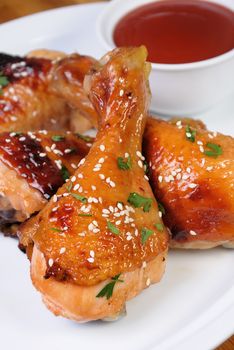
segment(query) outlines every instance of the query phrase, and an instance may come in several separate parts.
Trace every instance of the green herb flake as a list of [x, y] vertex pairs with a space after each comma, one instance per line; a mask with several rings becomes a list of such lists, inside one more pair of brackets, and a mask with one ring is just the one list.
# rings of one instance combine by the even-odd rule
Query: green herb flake
[[73, 193], [70, 194], [76, 199], [82, 202], [83, 203], [87, 203], [87, 198], [83, 196]]
[[113, 280], [105, 286], [96, 296], [98, 298], [102, 297], [106, 297], [107, 300], [110, 299], [113, 294], [113, 291], [116, 283], [118, 282], [123, 283], [124, 281], [119, 279], [119, 278], [121, 274], [119, 274], [110, 279]]
[[151, 199], [153, 198], [147, 198], [142, 196], [135, 192], [132, 193], [131, 192], [128, 198], [128, 202], [136, 208], [138, 208], [142, 207], [144, 212], [149, 212], [151, 208], [153, 200]]
[[61, 232], [62, 232], [62, 230], [58, 228], [54, 227], [50, 228], [52, 231]]
[[164, 229], [164, 225], [161, 223], [157, 223], [154, 225], [159, 232], [162, 232]]
[[70, 192], [72, 188], [73, 184], [70, 182], [66, 187], [68, 192]]
[[204, 154], [207, 156], [211, 157], [216, 158], [221, 155], [223, 154], [223, 152], [221, 146], [213, 143], [208, 142], [206, 145], [206, 147], [210, 150], [204, 150]]
[[67, 168], [63, 165], [60, 171], [61, 171], [61, 174], [64, 181], [66, 181], [68, 178], [69, 180], [70, 174]]
[[158, 208], [160, 212], [161, 212], [164, 216], [166, 212], [164, 207], [159, 201], [158, 203]]
[[119, 235], [120, 231], [119, 230], [114, 224], [109, 221], [108, 220], [107, 225], [108, 229], [113, 233], [117, 235]]
[[3, 93], [2, 88], [8, 85], [9, 83], [9, 81], [7, 77], [2, 74], [4, 73], [0, 72], [0, 94], [1, 94]]
[[143, 228], [141, 232], [141, 238], [142, 244], [145, 244], [147, 240], [147, 239], [155, 232], [146, 228]]
[[93, 142], [93, 138], [85, 135], [79, 134], [81, 133], [76, 133], [76, 136], [88, 143]]
[[119, 157], [117, 158], [117, 162], [119, 169], [124, 170], [128, 170], [132, 168], [132, 166], [131, 157], [129, 156], [125, 159], [126, 158]]
[[149, 172], [150, 168], [149, 170], [149, 165], [147, 161], [145, 159], [143, 162], [143, 166], [145, 174], [148, 175], [149, 175]]
[[92, 214], [89, 214], [81, 213], [77, 215], [80, 217], [92, 217]]
[[64, 139], [64, 137], [59, 135], [53, 135], [51, 138], [52, 140], [56, 142], [63, 141]]
[[191, 142], [195, 142], [196, 132], [196, 130], [191, 129], [190, 125], [187, 125], [185, 131], [186, 139]]

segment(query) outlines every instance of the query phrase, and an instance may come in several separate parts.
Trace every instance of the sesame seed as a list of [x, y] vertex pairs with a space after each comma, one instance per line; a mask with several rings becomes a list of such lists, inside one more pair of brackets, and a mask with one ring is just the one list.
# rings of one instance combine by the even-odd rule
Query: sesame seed
[[97, 233], [101, 231], [100, 230], [99, 228], [94, 228], [93, 231], [93, 233]]
[[61, 160], [55, 160], [55, 163], [59, 170], [60, 169], [61, 171], [62, 167], [62, 163]]
[[123, 206], [122, 203], [118, 202], [117, 204], [117, 208], [120, 210], [123, 210]]
[[90, 251], [90, 256], [94, 258], [95, 254], [93, 250]]
[[192, 183], [187, 186], [190, 187], [192, 189], [198, 186], [196, 185], [198, 184]]
[[81, 159], [78, 165], [79, 166], [84, 164], [85, 162], [85, 158], [84, 158], [82, 159]]
[[93, 263], [94, 262], [94, 258], [90, 257], [87, 259], [88, 262]]
[[114, 182], [112, 181], [110, 181], [110, 186], [113, 188], [116, 186]]
[[104, 174], [99, 174], [100, 179], [104, 180], [105, 178]]
[[192, 230], [189, 231], [190, 235], [195, 236], [198, 234], [194, 231]]
[[211, 171], [213, 168], [213, 166], [210, 166], [206, 168], [207, 171]]
[[160, 174], [158, 177], [158, 181], [161, 183], [163, 179], [163, 178]]
[[102, 144], [103, 145], [99, 145], [101, 146], [99, 147], [102, 152], [106, 151], [105, 150], [105, 146]]
[[126, 157], [124, 158], [128, 158], [129, 157], [129, 153], [126, 152], [124, 156]]
[[142, 267], [145, 268], [146, 268], [147, 264], [145, 261], [142, 263]]
[[119, 95], [121, 98], [124, 94], [124, 90], [122, 88], [119, 93]]
[[77, 176], [78, 178], [83, 179], [83, 174], [79, 173]]
[[65, 246], [64, 248], [63, 246], [60, 250], [60, 254], [63, 254], [66, 250]]
[[147, 278], [146, 282], [146, 286], [149, 286], [151, 282], [150, 278]]
[[74, 189], [74, 191], [78, 190], [80, 186], [79, 184], [76, 184], [73, 189]]
[[96, 191], [94, 190], [96, 190], [96, 186], [93, 185], [91, 186], [92, 190]]
[[71, 182], [75, 182], [76, 180], [76, 176], [72, 176], [71, 178]]
[[182, 177], [183, 180], [187, 180], [189, 177], [189, 175], [187, 174], [183, 174]]
[[45, 157], [46, 155], [46, 153], [39, 153], [40, 158], [41, 157]]
[[204, 153], [204, 147], [202, 146], [199, 147], [200, 151], [200, 152]]
[[104, 157], [100, 158], [98, 162], [100, 163], [104, 163], [105, 159], [103, 158]]
[[48, 264], [51, 268], [53, 265], [54, 261], [51, 257], [48, 261]]
[[137, 160], [139, 161], [137, 163], [140, 168], [143, 168], [143, 164], [141, 160]]
[[181, 177], [181, 173], [179, 173], [176, 175], [176, 179], [179, 180], [180, 180], [182, 176]]
[[57, 202], [57, 196], [55, 194], [53, 197], [53, 202]]

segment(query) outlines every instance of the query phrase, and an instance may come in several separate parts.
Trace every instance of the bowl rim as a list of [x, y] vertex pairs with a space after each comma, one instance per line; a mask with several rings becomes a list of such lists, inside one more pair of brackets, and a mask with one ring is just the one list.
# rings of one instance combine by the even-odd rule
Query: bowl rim
[[[167, 64], [150, 62], [152, 67], [152, 69], [164, 71], [178, 71], [191, 70], [209, 67], [220, 63], [228, 60], [234, 57], [234, 48], [220, 55], [209, 58], [204, 60], [187, 63]], [[105, 46], [107, 48], [112, 50], [116, 47], [113, 40], [113, 30], [116, 23], [112, 24], [111, 33], [107, 34], [111, 37], [112, 44], [107, 40], [105, 34], [103, 34], [104, 30], [103, 26], [104, 26], [106, 19], [110, 14], [116, 5], [125, 3], [123, 0], [112, 0], [104, 9], [99, 16], [96, 23], [97, 31], [99, 38]], [[138, 7], [142, 6], [148, 2], [159, 1], [164, 1], [162, 0], [149, 0], [138, 4], [131, 9], [132, 10]], [[230, 6], [223, 4], [223, 1], [217, 0], [207, 0], [210, 2], [214, 2], [219, 4], [232, 10]], [[122, 13], [121, 18], [122, 18], [130, 11], [126, 11]], [[196, 0], [201, 1], [203, 0]]]

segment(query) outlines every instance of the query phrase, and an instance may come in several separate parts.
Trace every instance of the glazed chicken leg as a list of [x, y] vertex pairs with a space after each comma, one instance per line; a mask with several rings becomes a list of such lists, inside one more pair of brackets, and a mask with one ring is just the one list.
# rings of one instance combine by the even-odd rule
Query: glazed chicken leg
[[234, 141], [232, 137], [210, 132], [199, 122], [177, 120], [174, 124], [159, 120], [148, 119], [146, 130], [144, 136], [144, 153], [149, 164], [151, 184], [156, 197], [163, 205], [165, 209], [164, 221], [172, 232], [171, 246], [177, 248], [210, 248], [220, 245], [227, 247], [234, 247]]
[[81, 159], [86, 156], [93, 141], [92, 138], [76, 134], [56, 132], [50, 132], [43, 130], [38, 132], [19, 133], [13, 132], [0, 134], [0, 225], [4, 232], [8, 232], [11, 228], [10, 224], [22, 222], [27, 219], [33, 214], [42, 209], [49, 199], [58, 189], [76, 170]]
[[[7, 131], [32, 131], [44, 129], [51, 130], [69, 130], [82, 132], [91, 126], [95, 126], [97, 121], [97, 116], [83, 88], [83, 80], [85, 75], [96, 61], [91, 57], [75, 54], [63, 57], [64, 55], [56, 53], [56, 56], [61, 58], [53, 60], [48, 58], [34, 57], [23, 57], [0, 54], [0, 132]], [[49, 52], [47, 51], [45, 56], [49, 57]]]
[[148, 76], [150, 67], [146, 62], [146, 49], [142, 48], [117, 49], [104, 57], [93, 74], [85, 80], [89, 90], [89, 96], [100, 117], [100, 128], [95, 142], [86, 158], [67, 184], [63, 186], [31, 223], [31, 238], [34, 244], [31, 262], [31, 276], [34, 286], [40, 291], [47, 306], [54, 313], [81, 322], [99, 319], [116, 318], [122, 311], [126, 302], [152, 283], [158, 282], [163, 275], [168, 243], [168, 233], [162, 223], [158, 208], [143, 168], [143, 157], [141, 153], [141, 146], [149, 100]]

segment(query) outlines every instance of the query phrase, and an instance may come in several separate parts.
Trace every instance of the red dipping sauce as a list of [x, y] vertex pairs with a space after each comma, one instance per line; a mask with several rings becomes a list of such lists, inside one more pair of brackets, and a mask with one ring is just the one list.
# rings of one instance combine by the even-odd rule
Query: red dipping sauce
[[123, 17], [117, 24], [114, 31], [114, 41], [117, 46], [138, 46], [143, 44], [147, 47], [149, 55], [148, 57], [149, 61], [156, 63], [173, 64], [194, 62], [204, 60], [226, 53], [234, 48], [234, 12], [225, 7], [216, 4], [211, 2], [195, 0], [162, 0], [164, 1], [153, 2], [137, 8], [132, 11]]

